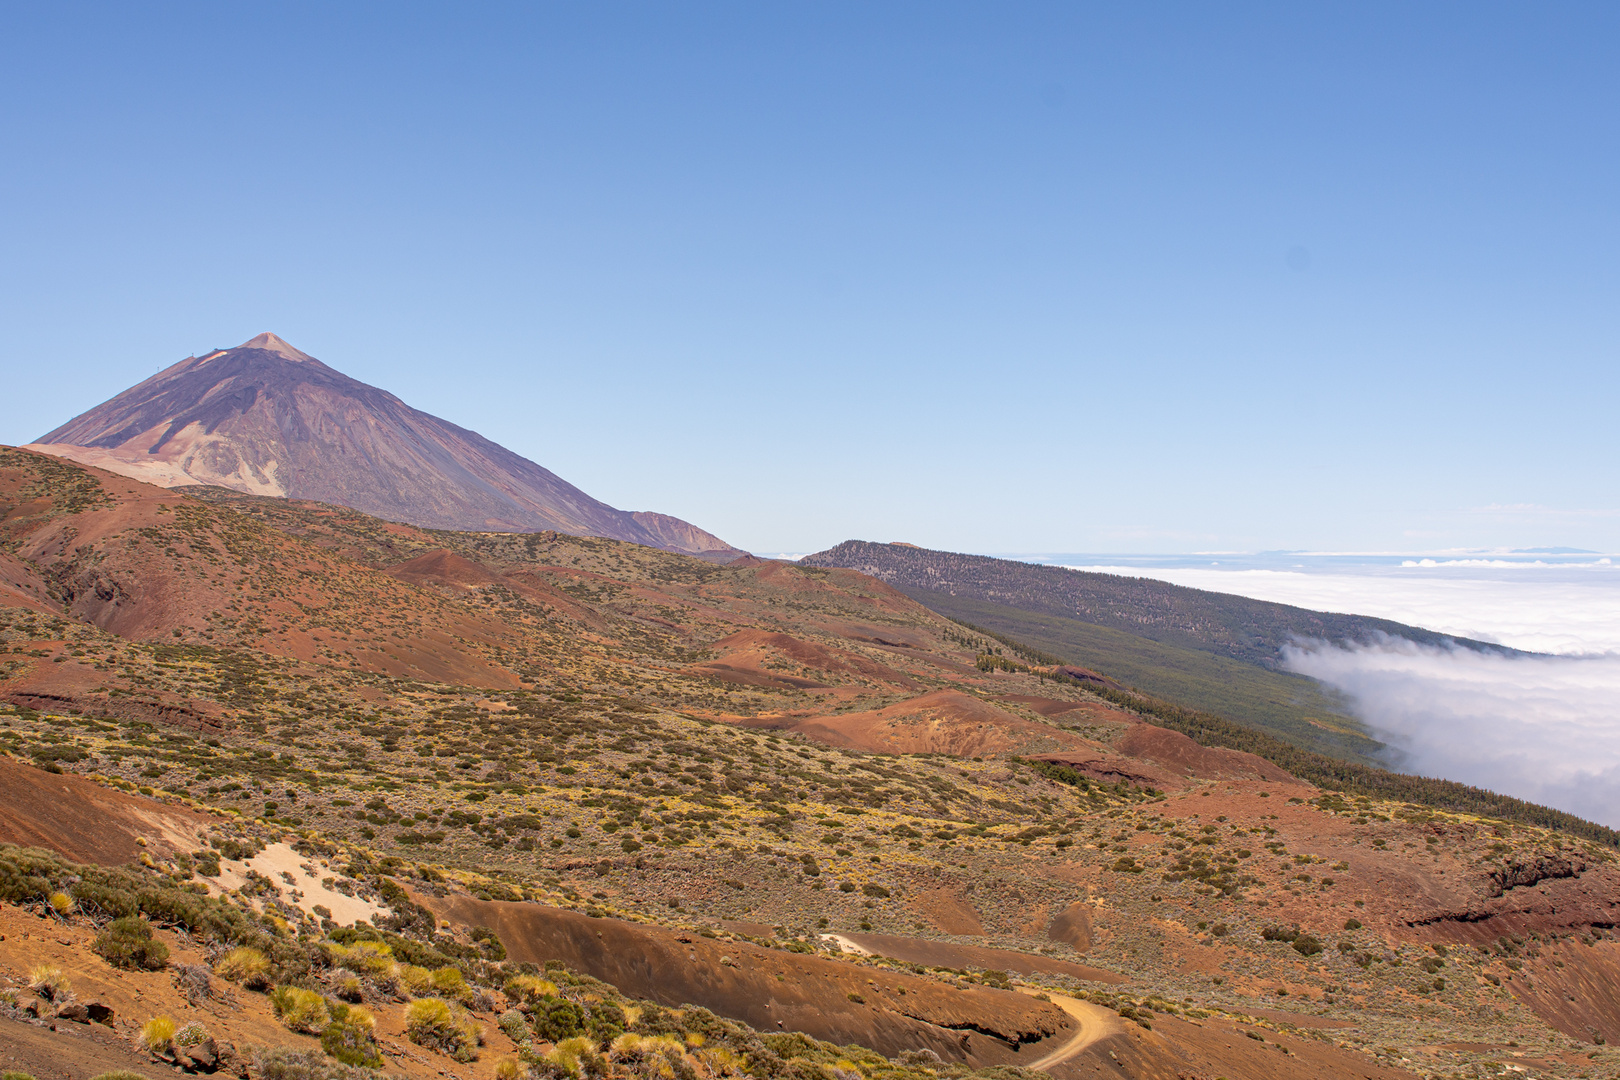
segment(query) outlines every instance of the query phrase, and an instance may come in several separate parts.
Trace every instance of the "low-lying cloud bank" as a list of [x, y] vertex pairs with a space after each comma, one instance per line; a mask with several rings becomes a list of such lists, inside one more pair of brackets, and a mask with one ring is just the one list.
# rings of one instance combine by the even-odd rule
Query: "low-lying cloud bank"
[[1532, 652], [1575, 654], [1620, 651], [1620, 564], [1604, 557], [1581, 564], [1507, 563], [1500, 560], [1408, 560], [1399, 567], [1371, 564], [1327, 569], [1170, 567], [1164, 568], [1076, 565], [1076, 569], [1152, 578], [1185, 586], [1326, 611], [1384, 618], [1442, 633], [1486, 641]]
[[1286, 668], [1322, 681], [1345, 693], [1358, 716], [1401, 755], [1392, 764], [1399, 769], [1463, 782], [1555, 807], [1613, 827], [1620, 827], [1620, 655], [1515, 657], [1456, 648], [1421, 646], [1399, 638], [1351, 647], [1314, 642], [1284, 649]]

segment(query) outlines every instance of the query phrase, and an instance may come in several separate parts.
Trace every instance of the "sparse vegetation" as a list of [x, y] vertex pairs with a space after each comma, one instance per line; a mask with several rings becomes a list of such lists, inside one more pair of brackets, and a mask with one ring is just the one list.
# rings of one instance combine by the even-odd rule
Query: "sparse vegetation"
[[[0, 897], [77, 935], [135, 920], [119, 940], [205, 950], [219, 979], [273, 994], [283, 1022], [325, 1046], [325, 1053], [268, 1051], [254, 1070], [270, 1079], [356, 1078], [377, 1060], [368, 1015], [409, 1022], [412, 1042], [463, 1061], [477, 1052], [481, 1016], [520, 1050], [486, 1067], [505, 1077], [753, 1076], [773, 1080], [965, 1080], [969, 1069], [916, 1053], [894, 1061], [787, 1032], [755, 1032], [694, 1010], [660, 1009], [561, 967], [521, 965], [486, 927], [442, 924], [411, 895], [545, 903], [588, 917], [668, 925], [738, 979], [762, 966], [778, 981], [795, 977], [779, 961], [830, 957], [860, 974], [831, 995], [836, 1008], [874, 1017], [917, 1008], [883, 979], [893, 972], [982, 993], [1022, 982], [1088, 998], [1169, 1039], [1163, 1015], [1204, 1019], [1260, 1006], [1355, 1019], [1359, 1038], [1397, 1046], [1498, 1041], [1501, 1024], [1534, 1025], [1512, 995], [1521, 979], [1547, 987], [1574, 944], [1524, 936], [1480, 954], [1419, 954], [1372, 882], [1400, 879], [1405, 867], [1503, 887], [1578, 862], [1588, 883], [1610, 872], [1609, 853], [1572, 832], [1348, 788], [1334, 791], [1193, 777], [1160, 790], [1037, 760], [1047, 739], [1075, 733], [1107, 755], [1133, 719], [1198, 730], [1208, 716], [1158, 718], [1151, 699], [1047, 672], [1049, 658], [1009, 637], [944, 622], [841, 570], [717, 567], [630, 545], [549, 535], [439, 534], [380, 524], [347, 511], [222, 495], [206, 510], [152, 526], [177, 567], [195, 563], [228, 582], [216, 615], [157, 644], [122, 640], [71, 620], [0, 607], [0, 665], [71, 662], [94, 668], [114, 710], [0, 707], [0, 750], [120, 789], [215, 812], [189, 853], [143, 845], [144, 861], [119, 869], [77, 866], [44, 853], [0, 846]], [[1016, 718], [1037, 734], [1018, 752], [890, 754], [832, 747], [774, 727], [785, 716], [876, 712], [942, 690]], [[820, 936], [864, 933], [1010, 944], [1028, 956], [1131, 973], [1132, 995], [1051, 973], [1009, 975], [1010, 964], [913, 963], [839, 950]], [[476, 589], [410, 585], [374, 571], [438, 549], [547, 582], [544, 603], [520, 579]], [[408, 659], [414, 635], [433, 633], [459, 656], [514, 674], [479, 685], [353, 661], [364, 649]], [[1057, 940], [1046, 927], [1083, 897], [1078, 880], [1103, 882], [1108, 894]], [[194, 701], [221, 726], [139, 712], [139, 702]], [[201, 991], [189, 961], [161, 980], [177, 1001]], [[297, 635], [323, 649], [311, 660], [276, 644]], [[262, 579], [233, 577], [246, 560], [268, 567]], [[718, 644], [748, 626], [746, 648]]]
[[57, 966], [50, 965], [35, 965], [28, 971], [28, 985], [31, 990], [48, 1001], [60, 1001], [68, 997], [72, 991], [72, 983]]

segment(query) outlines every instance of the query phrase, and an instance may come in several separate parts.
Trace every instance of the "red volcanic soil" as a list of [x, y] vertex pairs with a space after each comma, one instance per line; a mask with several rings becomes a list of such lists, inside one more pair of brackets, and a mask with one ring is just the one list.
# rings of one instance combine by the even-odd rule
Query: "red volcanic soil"
[[1178, 732], [1146, 723], [1134, 723], [1114, 744], [1115, 749], [1128, 756], [1150, 762], [1175, 773], [1203, 780], [1264, 780], [1276, 782], [1294, 782], [1294, 778], [1279, 767], [1255, 755], [1231, 749], [1205, 747]]
[[985, 931], [979, 914], [969, 902], [952, 890], [944, 888], [917, 891], [911, 903], [912, 908], [928, 919], [943, 933], [961, 936], [983, 935]]
[[[503, 646], [512, 630], [498, 620], [461, 609], [399, 579], [336, 557], [331, 551], [280, 532], [232, 511], [97, 469], [73, 467], [76, 481], [100, 487], [68, 510], [56, 510], [50, 499], [30, 496], [63, 465], [55, 459], [13, 449], [0, 464], [0, 537], [11, 543], [15, 558], [0, 568], [6, 582], [0, 593], [12, 601], [49, 581], [65, 599], [65, 613], [125, 638], [237, 645], [299, 660], [329, 660], [344, 666], [401, 676], [506, 688], [518, 686], [518, 677], [480, 653], [480, 646]], [[317, 611], [324, 628], [310, 618]]]
[[32, 641], [29, 650], [46, 654], [33, 659], [8, 680], [0, 681], [0, 700], [25, 708], [56, 712], [84, 712], [99, 716], [164, 724], [202, 733], [209, 730], [221, 730], [226, 722], [217, 706], [131, 685], [116, 672], [102, 671], [72, 656], [64, 642]]
[[1513, 994], [1550, 1025], [1576, 1038], [1592, 1042], [1596, 1036], [1611, 1044], [1620, 1038], [1620, 942], [1604, 941], [1589, 945], [1567, 940], [1541, 947], [1541, 955], [1526, 962], [1523, 970], [1528, 979], [1516, 974], [1505, 983]]
[[1171, 791], [1181, 791], [1194, 781], [1225, 780], [1257, 780], [1292, 784], [1296, 782], [1289, 773], [1254, 755], [1229, 749], [1204, 747], [1178, 732], [1136, 721], [1112, 744], [1117, 754], [1088, 749], [1034, 754], [1035, 759], [1068, 766], [1086, 776], [1106, 782], [1124, 781]]
[[1128, 1023], [1122, 1033], [1097, 1043], [1074, 1058], [1046, 1069], [1056, 1080], [1086, 1080], [1101, 1076], [1129, 1077], [1135, 1080], [1212, 1080], [1219, 1077], [1270, 1080], [1415, 1080], [1415, 1073], [1380, 1065], [1371, 1058], [1310, 1037], [1283, 1034], [1265, 1028], [1213, 1019], [1192, 1022], [1162, 1014], [1153, 1019], [1151, 1032]]
[[791, 730], [832, 745], [888, 753], [940, 753], [963, 757], [1017, 753], [1069, 746], [1079, 748], [1086, 746], [1084, 741], [1063, 731], [1017, 717], [994, 704], [956, 690], [938, 690], [877, 710], [814, 717], [794, 724]]
[[[116, 791], [68, 774], [53, 774], [0, 756], [0, 842], [50, 849], [73, 861], [111, 866], [123, 865], [138, 858], [141, 850], [191, 852], [204, 844], [201, 835], [212, 819], [193, 811]], [[136, 838], [148, 840], [144, 849]]]
[[866, 951], [893, 959], [936, 967], [979, 968], [1028, 974], [1043, 973], [1071, 976], [1078, 979], [1109, 984], [1121, 984], [1129, 980], [1117, 973], [1034, 954], [977, 946], [961, 945], [908, 937], [863, 933], [838, 933], [837, 937], [852, 942]]
[[445, 549], [438, 549], [385, 569], [384, 573], [403, 581], [419, 585], [433, 585], [472, 588], [501, 583], [501, 578], [483, 566]]
[[19, 1020], [0, 1017], [0, 1071], [21, 1073], [44, 1080], [79, 1080], [111, 1072], [131, 1072], [141, 1075], [156, 1071], [149, 1056], [136, 1050], [130, 1043], [102, 1025], [63, 1022], [49, 1026], [35, 1026]]
[[55, 614], [56, 610], [43, 586], [29, 565], [11, 555], [0, 551], [0, 605], [27, 609]]
[[824, 678], [866, 680], [904, 689], [915, 689], [917, 684], [908, 676], [851, 651], [826, 646], [778, 632], [750, 629], [740, 631], [718, 641], [711, 647], [717, 654], [715, 658], [687, 668], [693, 673], [737, 684], [779, 688], [818, 689], [830, 685], [817, 679], [783, 673], [779, 668], [788, 665], [817, 672]]
[[1047, 936], [1049, 940], [1067, 944], [1077, 952], [1084, 953], [1092, 947], [1094, 939], [1086, 904], [1082, 901], [1076, 901], [1059, 913], [1050, 923], [1047, 930]]
[[1055, 1005], [1011, 992], [976, 987], [964, 990], [933, 980], [807, 955], [606, 918], [594, 919], [575, 912], [533, 904], [417, 896], [442, 919], [495, 930], [514, 961], [540, 963], [552, 959], [618, 987], [622, 992], [672, 1006], [694, 1004], [765, 1031], [799, 1031], [841, 1044], [858, 1043], [890, 1056], [906, 1049], [928, 1048], [945, 1058], [977, 1066], [1031, 1061], [1072, 1037], [1076, 1022]]

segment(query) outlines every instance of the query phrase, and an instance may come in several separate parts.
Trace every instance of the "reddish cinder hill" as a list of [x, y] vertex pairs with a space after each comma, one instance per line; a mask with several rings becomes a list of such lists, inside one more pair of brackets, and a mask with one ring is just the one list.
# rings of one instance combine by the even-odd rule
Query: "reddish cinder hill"
[[393, 395], [342, 374], [269, 332], [234, 348], [188, 357], [41, 437], [31, 448], [162, 486], [213, 485], [247, 493], [315, 500], [354, 508], [384, 518], [437, 528], [515, 531], [553, 529], [575, 535], [604, 536], [728, 561], [743, 554], [709, 533], [670, 515], [621, 511], [601, 503], [544, 468], [468, 430], [412, 408]]
[[1088, 744], [1072, 734], [1017, 717], [994, 704], [956, 690], [938, 690], [876, 710], [820, 716], [797, 722], [791, 730], [830, 744], [886, 753], [940, 753], [963, 757], [1013, 753], [1031, 753], [1065, 746], [1082, 747]]
[[502, 623], [224, 509], [197, 502], [178, 493], [29, 451], [0, 448], [0, 535], [12, 552], [9, 587], [0, 597], [38, 608], [40, 597], [52, 596], [66, 614], [119, 636], [141, 641], [181, 641], [250, 648], [289, 659], [320, 660], [358, 669], [493, 686], [516, 686], [517, 677], [482, 651], [511, 641], [512, 630]]

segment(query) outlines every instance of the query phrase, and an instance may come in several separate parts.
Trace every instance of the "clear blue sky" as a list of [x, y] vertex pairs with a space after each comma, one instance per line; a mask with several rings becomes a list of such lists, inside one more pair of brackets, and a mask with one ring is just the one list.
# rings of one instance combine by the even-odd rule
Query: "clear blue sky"
[[23, 443], [182, 356], [272, 330], [339, 369], [512, 447], [615, 505], [677, 513], [755, 551], [810, 551], [851, 536], [998, 552], [1571, 545], [1620, 550], [1620, 7], [1613, 4], [971, 4], [914, 4], [8, 5], [0, 19], [0, 371], [5, 390], [0, 442]]

